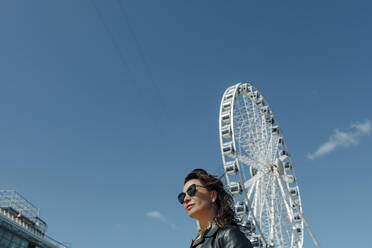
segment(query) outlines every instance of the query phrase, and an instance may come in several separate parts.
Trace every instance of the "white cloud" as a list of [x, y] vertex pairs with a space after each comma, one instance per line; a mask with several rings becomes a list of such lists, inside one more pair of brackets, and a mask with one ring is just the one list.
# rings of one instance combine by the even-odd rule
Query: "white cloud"
[[162, 219], [163, 217], [159, 211], [150, 211], [152, 212], [147, 212], [146, 215], [150, 217], [157, 218], [158, 218]]
[[363, 123], [357, 123], [352, 125], [352, 127], [356, 129], [362, 134], [370, 134], [372, 132], [372, 128], [371, 121], [367, 120]]
[[307, 158], [312, 160], [319, 157], [327, 154], [333, 151], [339, 147], [345, 147], [354, 146], [358, 145], [361, 136], [365, 136], [371, 134], [372, 130], [371, 120], [367, 120], [362, 123], [356, 123], [351, 125], [351, 131], [347, 132], [340, 131], [339, 129], [334, 129], [333, 134], [329, 137], [328, 141], [320, 145], [317, 150], [313, 153], [308, 153]]
[[158, 211], [151, 211], [146, 213], [146, 216], [153, 218], [159, 219], [163, 222], [170, 226], [172, 229], [176, 229], [176, 226], [173, 224], [168, 222], [166, 218]]

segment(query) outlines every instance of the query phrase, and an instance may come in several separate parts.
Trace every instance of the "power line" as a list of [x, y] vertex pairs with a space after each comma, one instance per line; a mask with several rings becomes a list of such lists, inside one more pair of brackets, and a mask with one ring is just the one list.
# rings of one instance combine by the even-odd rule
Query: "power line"
[[[131, 84], [136, 87], [137, 80], [136, 79], [133, 72], [131, 70], [128, 63], [124, 57], [124, 56], [120, 47], [116, 41], [114, 36], [113, 34], [106, 23], [103, 17], [102, 13], [97, 5], [94, 0], [90, 0], [102, 24], [114, 47], [117, 51], [117, 53], [123, 66], [126, 67], [129, 75], [129, 79]], [[153, 120], [155, 119], [152, 112], [151, 112], [147, 110], [149, 109], [145, 108], [144, 109], [147, 115], [151, 120], [152, 118], [152, 123], [153, 123], [158, 126], [158, 129], [160, 133], [160, 125], [157, 120]], [[141, 94], [141, 91], [139, 91], [138, 94]]]
[[[134, 39], [137, 50], [144, 65], [145, 72], [148, 76], [149, 77], [153, 87], [156, 91], [160, 93], [160, 90], [156, 83], [154, 79], [153, 74], [148, 62], [144, 53], [144, 51], [131, 24], [129, 17], [121, 0], [116, 0], [118, 4], [125, 22], [133, 39]], [[162, 107], [166, 106], [165, 105], [159, 96], [158, 99], [160, 100], [160, 104], [165, 106], [160, 106]]]
[[117, 51], [117, 53], [121, 62], [124, 67], [126, 67], [130, 78], [129, 78], [132, 84], [135, 86], [136, 85], [132, 82], [136, 82], [136, 80], [133, 73], [130, 68], [129, 65], [124, 57], [119, 45], [118, 44], [115, 39], [113, 34], [104, 20], [103, 16], [100, 10], [96, 4], [94, 0], [90, 0], [102, 24], [114, 47]]
[[138, 50], [140, 56], [145, 68], [146, 73], [148, 74], [151, 81], [155, 89], [156, 88], [158, 91], [158, 88], [153, 77], [153, 74], [145, 57], [144, 52], [140, 43], [130, 22], [129, 17], [121, 1], [120, 0], [116, 0], [120, 8], [122, 15], [124, 18], [128, 28], [135, 42], [137, 50]]

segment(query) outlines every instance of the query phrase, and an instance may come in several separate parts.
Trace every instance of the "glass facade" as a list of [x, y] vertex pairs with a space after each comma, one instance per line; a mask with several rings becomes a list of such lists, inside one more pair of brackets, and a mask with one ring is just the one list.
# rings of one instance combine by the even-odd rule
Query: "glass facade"
[[16, 235], [15, 235], [8, 231], [0, 227], [0, 248], [27, 248], [29, 245], [29, 243], [25, 240]]

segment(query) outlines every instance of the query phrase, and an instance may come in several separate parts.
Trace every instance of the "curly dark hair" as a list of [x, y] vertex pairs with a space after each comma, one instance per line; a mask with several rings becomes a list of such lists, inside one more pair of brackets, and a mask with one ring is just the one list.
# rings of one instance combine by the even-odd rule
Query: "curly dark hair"
[[197, 179], [206, 187], [208, 191], [213, 191], [213, 190], [217, 192], [217, 198], [214, 204], [215, 204], [216, 215], [215, 218], [216, 224], [220, 227], [225, 227], [229, 225], [237, 225], [237, 220], [234, 212], [232, 207], [233, 203], [233, 198], [224, 188], [222, 181], [215, 176], [210, 174], [203, 169], [194, 169], [185, 177], [184, 184], [193, 179]]

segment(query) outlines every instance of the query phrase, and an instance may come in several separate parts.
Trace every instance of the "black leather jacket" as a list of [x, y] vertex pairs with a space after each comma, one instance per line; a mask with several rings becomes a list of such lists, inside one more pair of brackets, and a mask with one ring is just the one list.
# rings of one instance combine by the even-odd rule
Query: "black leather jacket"
[[246, 237], [240, 230], [238, 226], [230, 225], [224, 228], [220, 228], [214, 221], [209, 230], [194, 246], [193, 243], [195, 241], [192, 241], [190, 248], [252, 248], [250, 241]]

